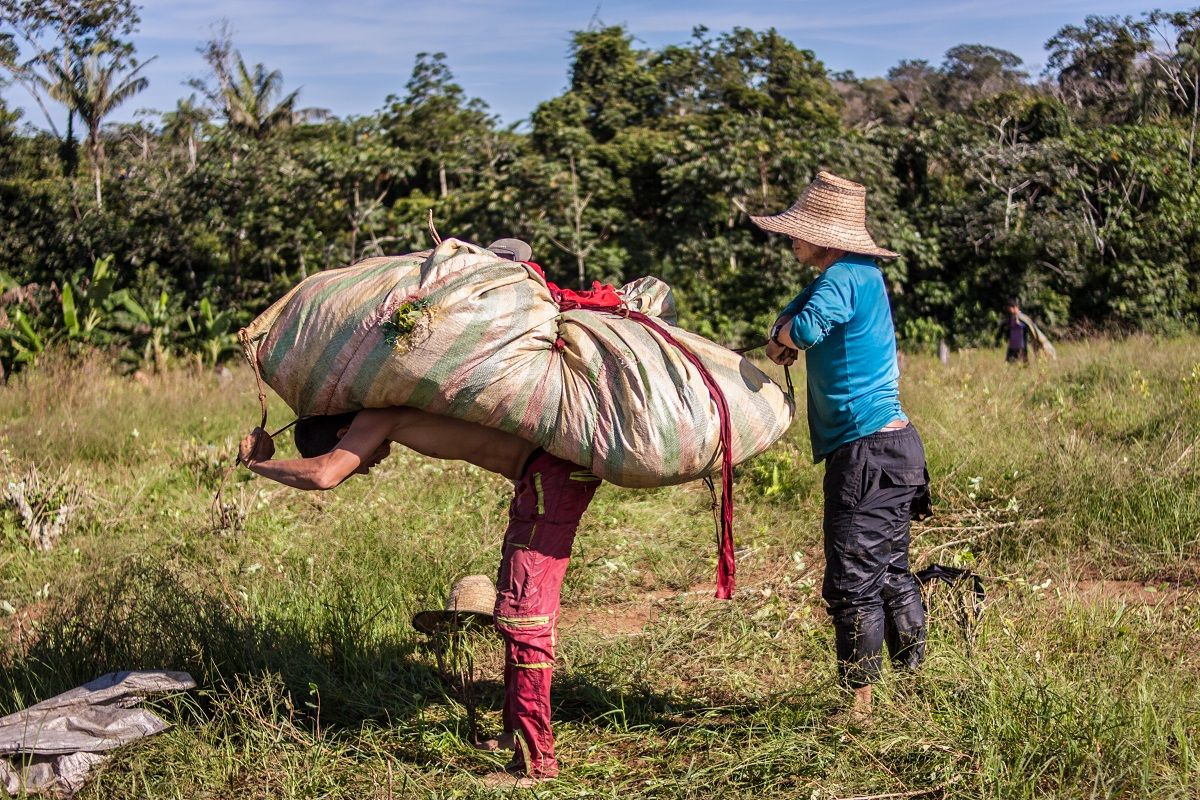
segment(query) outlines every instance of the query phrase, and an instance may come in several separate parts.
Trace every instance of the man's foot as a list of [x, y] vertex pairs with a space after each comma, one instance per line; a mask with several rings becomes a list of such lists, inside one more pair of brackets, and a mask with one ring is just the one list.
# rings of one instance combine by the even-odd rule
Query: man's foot
[[510, 789], [515, 788], [529, 788], [537, 786], [553, 778], [549, 777], [531, 776], [506, 770], [489, 773], [480, 778], [480, 782], [490, 788]]
[[862, 725], [868, 722], [872, 715], [873, 706], [872, 695], [872, 688], [869, 684], [854, 690], [854, 697], [848, 714], [850, 723], [858, 725]]
[[490, 752], [496, 752], [502, 750], [515, 750], [515, 735], [511, 732], [504, 732], [495, 737], [473, 743], [472, 745], [475, 749]]
[[829, 719], [830, 724], [843, 726], [864, 727], [870, 724], [872, 717], [872, 687], [869, 685], [853, 689], [853, 697], [848, 706], [839, 708], [830, 714]]

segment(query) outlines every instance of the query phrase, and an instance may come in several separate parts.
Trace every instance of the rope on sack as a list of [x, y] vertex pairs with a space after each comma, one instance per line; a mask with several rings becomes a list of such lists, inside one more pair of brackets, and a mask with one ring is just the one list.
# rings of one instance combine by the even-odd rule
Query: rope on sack
[[[720, 424], [720, 440], [722, 451], [720, 513], [718, 518], [715, 486], [711, 478], [704, 478], [713, 500], [713, 511], [718, 533], [717, 599], [731, 599], [735, 585], [735, 558], [733, 534], [734, 501], [733, 496], [732, 427], [730, 410], [723, 392], [707, 368], [697, 356], [656, 321], [644, 313], [626, 308], [623, 312], [626, 318], [634, 319], [657, 333], [678, 350], [697, 370], [717, 407]], [[785, 366], [784, 371], [789, 399], [795, 405], [794, 388], [789, 369]], [[745, 352], [763, 345], [757, 345], [738, 352]]]
[[[720, 442], [722, 453], [720, 515], [716, 514], [716, 492], [711, 479], [706, 480], [714, 499], [714, 515], [716, 519], [718, 546], [717, 586], [716, 597], [720, 599], [731, 599], [735, 585], [735, 557], [733, 535], [734, 502], [733, 497], [732, 424], [728, 403], [719, 385], [701, 360], [657, 321], [643, 312], [633, 310], [614, 293], [602, 294], [607, 288], [595, 282], [593, 291], [578, 293], [562, 289], [547, 281], [552, 296], [562, 311], [580, 309], [613, 313], [638, 322], [656, 333], [680, 352], [687, 361], [695, 367], [717, 408], [720, 425]], [[789, 397], [794, 405], [794, 389], [789, 371], [784, 367]]]
[[[238, 331], [238, 338], [243, 350], [243, 354], [252, 367], [256, 381], [261, 413], [259, 428], [265, 432], [268, 416], [267, 398], [256, 355], [250, 341], [249, 332], [244, 328]], [[238, 466], [242, 463], [239, 452], [231, 464], [224, 472], [210, 505], [210, 519], [214, 530], [222, 530], [229, 526], [229, 519], [224, 506], [223, 493], [226, 484]], [[267, 434], [271, 439], [293, 425], [298, 419], [273, 434]]]
[[724, 393], [700, 358], [655, 320], [642, 312], [627, 309], [625, 313], [627, 317], [636, 321], [656, 332], [669, 344], [673, 346], [696, 368], [718, 409], [720, 443], [722, 451], [721, 478], [721, 512], [719, 520], [717, 582], [716, 598], [721, 599], [732, 599], [735, 583], [735, 558], [733, 534], [734, 501], [733, 496], [732, 431], [731, 413]]

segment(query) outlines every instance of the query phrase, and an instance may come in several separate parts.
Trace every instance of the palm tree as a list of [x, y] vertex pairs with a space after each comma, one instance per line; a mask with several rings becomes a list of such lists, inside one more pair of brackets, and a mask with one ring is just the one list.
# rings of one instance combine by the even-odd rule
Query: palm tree
[[298, 90], [291, 92], [274, 104], [273, 99], [282, 92], [283, 76], [279, 70], [268, 71], [263, 64], [256, 64], [252, 73], [247, 67], [240, 53], [236, 53], [233, 79], [226, 89], [224, 100], [228, 125], [231, 130], [258, 139], [262, 139], [274, 132], [291, 126]]
[[154, 59], [138, 64], [130, 60], [127, 52], [121, 49], [112, 49], [103, 43], [98, 43], [85, 53], [75, 56], [64, 65], [48, 58], [45, 65], [53, 80], [46, 81], [46, 88], [50, 95], [63, 104], [85, 124], [88, 132], [86, 144], [92, 164], [97, 205], [102, 208], [101, 171], [105, 156], [102, 128], [105, 118], [123, 102], [148, 87], [148, 79], [137, 74]]
[[296, 109], [295, 104], [299, 93], [298, 89], [275, 101], [276, 97], [282, 93], [283, 76], [279, 70], [268, 71], [262, 63], [256, 64], [251, 72], [240, 54], [234, 51], [235, 64], [231, 80], [225, 83], [223, 101], [227, 124], [231, 130], [261, 140], [275, 132], [303, 122], [320, 120], [329, 114], [325, 109]]
[[197, 162], [197, 134], [199, 127], [210, 119], [212, 113], [207, 109], [197, 105], [195, 94], [188, 98], [179, 100], [174, 111], [163, 114], [163, 137], [169, 141], [186, 147], [189, 163], [189, 171], [195, 170]]
[[319, 121], [329, 116], [329, 111], [322, 109], [295, 109], [299, 89], [283, 96], [283, 76], [279, 70], [268, 70], [261, 62], [250, 69], [232, 42], [232, 30], [227, 20], [223, 20], [217, 27], [212, 38], [199, 50], [213, 72], [210, 79], [191, 79], [188, 84], [201, 93], [218, 115], [222, 117], [231, 132], [262, 140], [276, 132], [304, 122]]

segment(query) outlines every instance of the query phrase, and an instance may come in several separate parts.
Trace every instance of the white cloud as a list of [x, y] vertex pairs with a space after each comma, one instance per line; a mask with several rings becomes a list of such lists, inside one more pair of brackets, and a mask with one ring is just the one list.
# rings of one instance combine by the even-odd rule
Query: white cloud
[[[250, 64], [260, 62], [283, 73], [287, 87], [303, 86], [301, 103], [330, 106], [337, 114], [368, 113], [381, 105], [387, 93], [402, 93], [417, 51], [445, 51], [457, 79], [470, 94], [483, 97], [509, 121], [528, 115], [539, 101], [560, 92], [566, 84], [571, 31], [586, 28], [595, 13], [603, 24], [623, 24], [647, 47], [684, 42], [698, 23], [717, 33], [738, 26], [762, 30], [772, 26], [835, 69], [851, 68], [862, 74], [880, 74], [901, 58], [925, 58], [937, 64], [948, 46], [974, 40], [1014, 50], [1033, 66], [1043, 59], [1042, 42], [1060, 25], [1080, 21], [1088, 14], [1139, 13], [1143, 5], [1115, 0], [932, 0], [847, 0], [833, 5], [826, 0], [723, 2], [715, 0], [652, 2], [629, 0], [466, 0], [434, 2], [409, 0], [208, 0], [144, 0], [142, 27], [135, 42], [142, 56], [160, 55], [146, 71], [152, 87], [120, 110], [126, 119], [139, 106], [173, 107], [176, 99], [189, 94], [183, 82], [206, 71], [197, 49], [212, 33], [212, 26], [224, 16], [234, 28], [235, 43]], [[11, 102], [25, 104], [14, 89], [5, 91]]]

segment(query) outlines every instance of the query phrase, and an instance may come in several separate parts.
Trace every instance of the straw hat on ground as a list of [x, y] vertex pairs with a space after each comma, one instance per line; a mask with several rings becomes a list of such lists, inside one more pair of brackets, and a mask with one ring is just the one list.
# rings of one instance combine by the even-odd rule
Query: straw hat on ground
[[419, 612], [413, 617], [412, 624], [419, 631], [430, 635], [477, 626], [492, 626], [497, 593], [491, 579], [484, 575], [471, 575], [462, 578], [453, 585], [444, 610], [428, 610]]
[[750, 220], [765, 231], [783, 234], [819, 246], [884, 258], [898, 258], [898, 253], [879, 247], [866, 228], [866, 187], [822, 170], [790, 208], [774, 216], [751, 216]]

